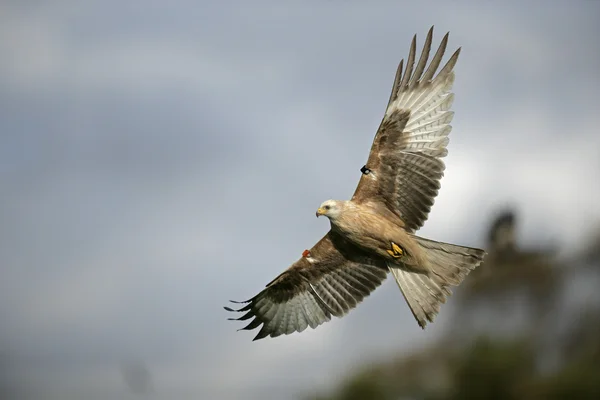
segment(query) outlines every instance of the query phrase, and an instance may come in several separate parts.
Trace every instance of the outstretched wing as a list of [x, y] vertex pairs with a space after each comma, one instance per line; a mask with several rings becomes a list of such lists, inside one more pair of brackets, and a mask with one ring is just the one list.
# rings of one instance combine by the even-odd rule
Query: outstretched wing
[[373, 142], [367, 164], [361, 169], [363, 173], [353, 197], [354, 201], [361, 202], [377, 200], [381, 202], [404, 221], [406, 230], [413, 232], [422, 226], [426, 219], [439, 189], [445, 166], [441, 158], [447, 154], [448, 136], [451, 130], [450, 123], [453, 117], [453, 112], [449, 111], [453, 100], [452, 86], [454, 79], [453, 69], [460, 53], [460, 48], [453, 54], [443, 68], [435, 75], [446, 49], [448, 34], [445, 35], [427, 70], [425, 70], [431, 47], [433, 30], [433, 26], [428, 34], [419, 60], [414, 70], [416, 42], [416, 34], [413, 38], [406, 67], [403, 75], [403, 59], [399, 65], [386, 112]]
[[274, 337], [295, 332], [301, 332], [309, 326], [313, 328], [331, 319], [331, 315], [341, 317], [351, 310], [383, 282], [387, 275], [387, 268], [384, 262], [373, 260], [360, 250], [335, 233], [330, 231], [309, 252], [305, 252], [301, 258], [266, 286], [264, 290], [249, 300], [245, 301], [246, 305], [238, 310], [225, 307], [228, 311], [246, 312], [238, 320], [247, 320], [253, 318], [249, 325], [241, 329], [251, 330], [263, 325], [254, 340], [269, 336]]

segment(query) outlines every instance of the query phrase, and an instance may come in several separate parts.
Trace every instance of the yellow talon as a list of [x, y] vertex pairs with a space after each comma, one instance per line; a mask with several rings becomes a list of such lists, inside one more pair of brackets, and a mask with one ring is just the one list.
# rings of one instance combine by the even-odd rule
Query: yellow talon
[[393, 242], [391, 242], [391, 244], [393, 252], [401, 256], [402, 254], [403, 256], [403, 251], [398, 245]]
[[402, 249], [398, 245], [393, 242], [391, 242], [391, 245], [392, 249], [390, 250], [386, 250], [390, 256], [394, 257], [395, 258], [400, 258], [404, 253]]

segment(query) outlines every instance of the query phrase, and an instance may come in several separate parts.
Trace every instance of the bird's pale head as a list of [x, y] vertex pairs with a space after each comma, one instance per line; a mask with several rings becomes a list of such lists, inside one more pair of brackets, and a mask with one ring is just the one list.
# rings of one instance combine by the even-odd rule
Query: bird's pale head
[[316, 213], [317, 218], [322, 215], [327, 217], [331, 220], [337, 218], [342, 211], [343, 210], [344, 202], [335, 200], [327, 200], [321, 204]]

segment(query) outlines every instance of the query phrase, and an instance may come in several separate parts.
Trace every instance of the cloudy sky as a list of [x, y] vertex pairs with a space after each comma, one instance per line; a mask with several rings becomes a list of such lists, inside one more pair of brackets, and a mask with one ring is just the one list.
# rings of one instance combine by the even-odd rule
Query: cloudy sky
[[406, 56], [413, 33], [421, 44], [430, 26], [435, 24], [434, 43], [450, 30], [449, 51], [463, 46], [456, 73], [453, 129], [441, 192], [421, 234], [439, 240], [483, 247], [488, 221], [503, 207], [517, 206], [522, 240], [530, 244], [554, 242], [565, 252], [574, 251], [600, 216], [600, 134], [599, 91], [600, 87], [599, 2], [491, 2], [481, 6], [466, 2], [411, 4], [385, 2], [369, 7], [354, 1], [271, 3], [198, 2], [112, 1], [3, 1], [0, 6], [0, 384], [32, 397], [133, 399], [133, 387], [123, 378], [122, 367], [131, 364], [143, 366], [151, 378], [152, 398], [290, 398], [335, 384], [356, 361], [422, 346], [442, 331], [448, 312], [422, 332], [391, 279], [349, 315], [305, 333], [252, 343], [252, 333], [238, 332], [222, 308], [228, 299], [249, 299], [327, 231], [327, 221], [314, 219], [314, 209], [326, 198], [348, 198], [353, 192], [384, 109], [398, 60]]

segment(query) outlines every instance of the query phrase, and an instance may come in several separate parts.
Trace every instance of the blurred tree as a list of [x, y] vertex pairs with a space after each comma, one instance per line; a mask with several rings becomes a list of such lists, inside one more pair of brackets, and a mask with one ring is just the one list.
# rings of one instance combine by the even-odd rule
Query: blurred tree
[[511, 342], [493, 341], [486, 338], [479, 338], [470, 349], [465, 349], [463, 356], [454, 362], [453, 371], [450, 371], [454, 385], [447, 398], [454, 399], [521, 399], [523, 391], [529, 381], [534, 375], [534, 357], [532, 349], [528, 342], [522, 341]]
[[[521, 249], [516, 236], [516, 214], [510, 210], [497, 215], [490, 227], [487, 246], [489, 254], [484, 264], [472, 273], [457, 291], [453, 318], [441, 340], [414, 354], [402, 354], [397, 357], [364, 367], [345, 381], [333, 395], [317, 397], [322, 400], [395, 399], [451, 400], [458, 399], [600, 399], [600, 302], [588, 295], [584, 313], [579, 306], [576, 317], [562, 305], [578, 291], [564, 289], [580, 269], [592, 270], [600, 280], [600, 233], [592, 238], [588, 249], [569, 261], [559, 261], [555, 248]], [[506, 322], [507, 308], [516, 302], [525, 313], [524, 324], [516, 325], [512, 331], [498, 333]], [[568, 321], [568, 326], [564, 334], [557, 334], [561, 329], [564, 321]], [[554, 355], [558, 361], [550, 363]], [[483, 325], [475, 323], [484, 319]]]
[[122, 366], [121, 371], [123, 379], [126, 384], [133, 394], [146, 394], [153, 391], [152, 386], [152, 378], [150, 372], [142, 362], [138, 361], [132, 361]]
[[[506, 302], [501, 301], [508, 296], [517, 293], [526, 295], [532, 316], [543, 317], [555, 306], [555, 302], [562, 280], [562, 269], [556, 267], [554, 259], [558, 251], [552, 248], [532, 249], [522, 249], [517, 245], [516, 224], [516, 214], [510, 210], [500, 214], [493, 222], [488, 234], [487, 255], [484, 263], [471, 274], [457, 293], [457, 300], [460, 304], [457, 313], [461, 316], [470, 316], [469, 305], [476, 305], [481, 302], [486, 302], [488, 306], [502, 307]], [[536, 323], [542, 322], [537, 319]]]

